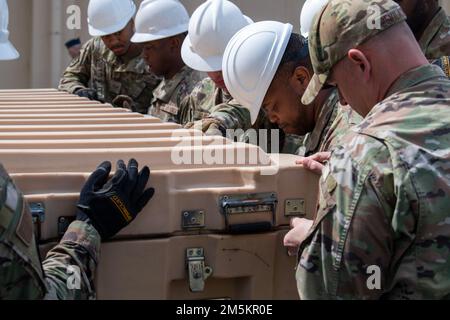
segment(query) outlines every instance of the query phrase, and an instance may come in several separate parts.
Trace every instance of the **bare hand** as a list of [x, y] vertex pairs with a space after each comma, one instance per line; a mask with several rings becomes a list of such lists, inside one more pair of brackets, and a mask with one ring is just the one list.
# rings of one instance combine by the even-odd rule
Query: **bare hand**
[[309, 231], [313, 224], [313, 220], [304, 219], [300, 218], [293, 218], [291, 221], [292, 230], [285, 235], [284, 240], [284, 246], [288, 248], [288, 255], [292, 256], [296, 255], [299, 247], [306, 238]]
[[302, 165], [307, 169], [317, 174], [321, 175], [324, 167], [325, 162], [328, 161], [331, 157], [331, 153], [329, 152], [320, 152], [309, 157], [303, 158], [302, 159], [297, 161], [296, 164]]

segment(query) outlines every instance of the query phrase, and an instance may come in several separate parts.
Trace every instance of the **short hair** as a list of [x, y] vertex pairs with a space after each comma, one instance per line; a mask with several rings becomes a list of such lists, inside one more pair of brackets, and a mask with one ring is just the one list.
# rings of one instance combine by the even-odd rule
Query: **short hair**
[[291, 72], [297, 67], [302, 66], [308, 68], [308, 70], [312, 71], [312, 66], [309, 54], [308, 40], [301, 35], [296, 33], [292, 33], [276, 74], [283, 70]]

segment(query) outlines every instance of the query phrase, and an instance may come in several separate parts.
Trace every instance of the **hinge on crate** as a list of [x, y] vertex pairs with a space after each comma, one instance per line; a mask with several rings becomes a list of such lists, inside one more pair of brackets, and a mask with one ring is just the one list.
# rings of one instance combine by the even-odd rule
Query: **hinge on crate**
[[305, 200], [303, 199], [287, 199], [285, 202], [285, 216], [288, 217], [305, 217], [306, 215]]
[[196, 229], [204, 228], [205, 226], [205, 212], [202, 210], [186, 210], [182, 212], [182, 228], [183, 230]]
[[225, 218], [226, 229], [233, 233], [243, 233], [269, 231], [275, 226], [276, 220], [276, 209], [278, 201], [276, 193], [260, 193], [256, 194], [226, 195], [220, 197], [219, 202], [220, 209]]
[[205, 283], [206, 279], [212, 275], [213, 271], [211, 267], [205, 265], [204, 248], [188, 248], [186, 251], [186, 261], [188, 270], [188, 274], [190, 291], [194, 293], [202, 292], [204, 291]]
[[30, 203], [29, 206], [32, 219], [34, 226], [35, 236], [37, 240], [41, 240], [41, 225], [45, 220], [45, 207], [43, 203]]

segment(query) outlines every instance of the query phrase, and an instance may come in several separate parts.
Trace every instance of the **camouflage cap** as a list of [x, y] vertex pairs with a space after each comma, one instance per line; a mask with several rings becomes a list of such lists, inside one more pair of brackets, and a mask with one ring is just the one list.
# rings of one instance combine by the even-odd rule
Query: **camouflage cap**
[[315, 18], [312, 28], [309, 35], [309, 46], [311, 59], [315, 74], [302, 98], [302, 103], [308, 105], [312, 103], [323, 86], [326, 82], [333, 66], [345, 57], [350, 49], [355, 48], [381, 32], [388, 29], [401, 22], [406, 20], [406, 17], [399, 5], [391, 0], [331, 0]]

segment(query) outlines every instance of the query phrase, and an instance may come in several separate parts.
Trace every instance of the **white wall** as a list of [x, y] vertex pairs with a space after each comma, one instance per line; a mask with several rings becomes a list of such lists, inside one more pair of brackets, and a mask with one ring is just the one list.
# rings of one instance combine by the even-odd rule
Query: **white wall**
[[[15, 88], [31, 88], [56, 87], [63, 71], [70, 61], [64, 46], [64, 42], [74, 37], [81, 37], [82, 41], [88, 40], [89, 36], [87, 32], [86, 13], [88, 0], [9, 0], [10, 14], [10, 25], [11, 39], [21, 53], [21, 57], [18, 61], [6, 62], [0, 62], [0, 89]], [[244, 13], [256, 21], [267, 20], [275, 20], [292, 23], [297, 31], [299, 31], [299, 12], [305, 0], [234, 0]], [[81, 30], [67, 30], [66, 25], [67, 18], [66, 9], [73, 4], [80, 6], [82, 14], [82, 25]], [[191, 14], [197, 6], [201, 4], [204, 0], [181, 0]], [[441, 0], [444, 6], [450, 13], [450, 0]], [[136, 0], [138, 4], [142, 1]]]

